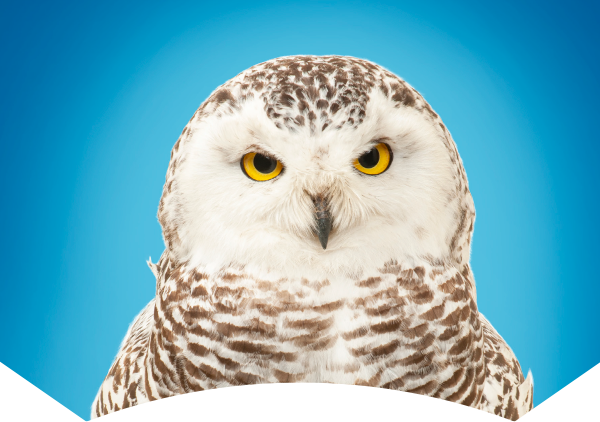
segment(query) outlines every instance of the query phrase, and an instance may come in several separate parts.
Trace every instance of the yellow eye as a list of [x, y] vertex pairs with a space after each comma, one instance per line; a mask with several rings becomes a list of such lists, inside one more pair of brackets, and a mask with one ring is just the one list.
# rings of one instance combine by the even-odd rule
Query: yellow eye
[[274, 178], [280, 174], [283, 169], [282, 164], [276, 159], [257, 153], [252, 152], [244, 155], [240, 162], [243, 172], [250, 178], [257, 181], [266, 181]]
[[369, 151], [363, 154], [357, 159], [355, 160], [354, 165], [357, 169], [363, 173], [370, 175], [377, 175], [382, 173], [389, 168], [393, 157], [390, 149], [388, 145], [384, 143], [379, 143]]

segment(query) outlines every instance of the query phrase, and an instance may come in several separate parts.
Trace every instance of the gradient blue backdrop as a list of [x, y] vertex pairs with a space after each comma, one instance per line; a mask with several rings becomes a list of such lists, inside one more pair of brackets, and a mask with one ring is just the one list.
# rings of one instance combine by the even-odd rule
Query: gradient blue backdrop
[[0, 278], [0, 361], [84, 418], [131, 320], [154, 295], [155, 280], [144, 262], [150, 256], [157, 260], [163, 249], [160, 228], [155, 217], [172, 145], [199, 104], [219, 85], [251, 65], [279, 56], [295, 54], [339, 54], [371, 59], [403, 77], [424, 95], [452, 132], [466, 167], [477, 211], [472, 261], [478, 288], [479, 307], [513, 348], [525, 371], [533, 369], [536, 405], [600, 362], [598, 261], [600, 231], [598, 222], [599, 84], [599, 2], [459, 1], [363, 2], [359, 1], [223, 3], [182, 2], [172, 5], [142, 1], [53, 2], [2, 2], [0, 6], [1, 61], [0, 72], [1, 206], [3, 268]]

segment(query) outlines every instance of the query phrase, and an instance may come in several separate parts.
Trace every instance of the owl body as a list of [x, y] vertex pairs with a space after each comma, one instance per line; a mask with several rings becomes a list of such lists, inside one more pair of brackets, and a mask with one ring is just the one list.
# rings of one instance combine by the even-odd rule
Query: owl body
[[[158, 398], [219, 387], [276, 382], [322, 382], [364, 385], [401, 390], [450, 400], [515, 419], [531, 408], [532, 378], [525, 380], [514, 354], [477, 309], [475, 283], [468, 263], [475, 212], [462, 162], [447, 129], [437, 115], [414, 89], [390, 72], [368, 61], [346, 57], [295, 56], [273, 60], [248, 69], [215, 91], [191, 119], [174, 147], [159, 210], [166, 250], [157, 264], [149, 263], [157, 279], [156, 297], [134, 321], [93, 406], [92, 417]], [[250, 153], [259, 153], [281, 164], [282, 172], [271, 180], [257, 182], [245, 171], [243, 157]], [[390, 151], [389, 165], [378, 175], [361, 174], [353, 164], [377, 145]], [[323, 243], [322, 214], [329, 223]]]

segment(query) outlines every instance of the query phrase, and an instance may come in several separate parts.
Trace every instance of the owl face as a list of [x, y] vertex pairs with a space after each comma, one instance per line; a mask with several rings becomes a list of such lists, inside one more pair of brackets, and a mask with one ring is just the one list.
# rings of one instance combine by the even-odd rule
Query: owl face
[[[456, 166], [444, 141], [447, 131], [422, 109], [393, 101], [391, 92], [375, 87], [350, 95], [346, 105], [332, 112], [336, 99], [317, 83], [316, 92], [310, 99], [310, 80], [304, 80], [308, 95], [296, 90], [286, 104], [276, 83], [262, 85], [272, 91], [250, 90], [247, 74], [242, 73], [219, 89], [227, 91], [226, 100], [219, 102], [219, 90], [203, 105], [189, 123], [175, 148], [159, 214], [167, 243], [179, 259], [196, 264], [220, 266], [236, 264], [249, 269], [255, 266], [282, 274], [304, 271], [361, 275], [365, 268], [378, 267], [391, 260], [447, 259], [451, 255], [450, 248], [465, 195], [457, 196]], [[326, 67], [321, 76], [335, 88], [337, 68]], [[297, 86], [310, 70], [295, 76]], [[344, 87], [339, 84], [337, 96], [344, 96]], [[328, 112], [318, 114], [320, 104]], [[328, 106], [319, 103], [325, 97]]]

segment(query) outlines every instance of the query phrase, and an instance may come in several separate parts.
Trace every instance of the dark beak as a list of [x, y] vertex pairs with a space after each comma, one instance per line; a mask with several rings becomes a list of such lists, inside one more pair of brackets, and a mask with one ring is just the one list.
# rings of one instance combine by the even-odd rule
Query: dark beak
[[320, 196], [313, 199], [315, 210], [316, 230], [320, 243], [325, 251], [327, 245], [328, 239], [331, 229], [332, 223], [332, 219], [328, 207], [329, 206], [327, 198], [324, 196]]

